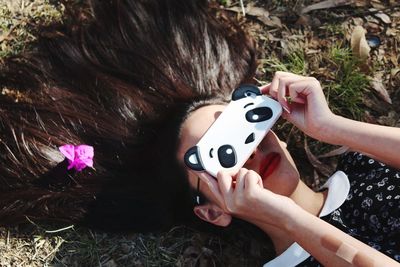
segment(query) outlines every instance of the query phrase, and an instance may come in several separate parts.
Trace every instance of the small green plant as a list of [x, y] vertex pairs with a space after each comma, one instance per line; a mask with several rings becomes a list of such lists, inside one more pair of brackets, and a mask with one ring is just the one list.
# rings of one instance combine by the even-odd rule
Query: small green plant
[[294, 74], [305, 75], [307, 72], [307, 62], [306, 62], [304, 50], [300, 48], [296, 48], [294, 49], [290, 49], [290, 50], [286, 58], [286, 63], [287, 69], [291, 72], [296, 73]]
[[301, 75], [306, 75], [308, 68], [308, 64], [305, 57], [304, 50], [300, 48], [293, 48], [289, 50], [288, 55], [280, 59], [274, 55], [268, 58], [262, 59], [260, 60], [261, 66], [261, 71], [269, 75], [273, 75], [275, 72], [280, 71], [290, 72]]
[[260, 60], [260, 68], [262, 72], [268, 74], [272, 74], [276, 72], [277, 71], [288, 71], [288, 69], [284, 63], [279, 60], [276, 56], [271, 56], [271, 57], [263, 59]]
[[336, 36], [340, 35], [344, 35], [345, 32], [343, 26], [340, 24], [327, 24], [326, 26], [320, 27], [324, 29], [325, 29], [328, 34]]
[[328, 52], [328, 59], [330, 60], [332, 72], [334, 75], [334, 81], [328, 82], [327, 89], [327, 96], [331, 109], [336, 113], [352, 117], [352, 118], [360, 120], [363, 114], [362, 101], [363, 95], [368, 87], [370, 82], [368, 77], [363, 73], [361, 71], [359, 65], [359, 60], [354, 57], [350, 49], [341, 47], [341, 43], [333, 46]]
[[226, 6], [231, 6], [231, 0], [220, 0], [218, 1], [221, 5]]

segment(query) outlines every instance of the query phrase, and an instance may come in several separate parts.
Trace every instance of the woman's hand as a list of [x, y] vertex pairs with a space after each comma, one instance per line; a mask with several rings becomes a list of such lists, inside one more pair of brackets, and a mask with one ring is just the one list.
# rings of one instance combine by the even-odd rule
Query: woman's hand
[[314, 77], [307, 77], [285, 72], [276, 72], [276, 73], [271, 83], [260, 88], [263, 94], [268, 94], [280, 102], [284, 109], [283, 117], [291, 122], [309, 136], [324, 141], [326, 136], [335, 125], [335, 116], [329, 108], [319, 82]]
[[211, 191], [219, 201], [222, 208], [228, 213], [234, 216], [258, 225], [263, 224], [273, 225], [280, 228], [284, 227], [291, 213], [298, 207], [291, 199], [274, 193], [263, 187], [262, 179], [256, 172], [242, 168], [234, 177], [226, 172], [219, 172], [217, 176], [217, 180], [206, 173], [201, 173], [200, 178], [207, 183]]

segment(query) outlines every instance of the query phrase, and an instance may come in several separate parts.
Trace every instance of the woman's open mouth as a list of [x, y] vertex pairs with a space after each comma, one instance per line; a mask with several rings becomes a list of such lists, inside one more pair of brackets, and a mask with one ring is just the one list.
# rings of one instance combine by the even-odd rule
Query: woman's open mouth
[[280, 162], [281, 158], [280, 154], [275, 152], [271, 152], [273, 153], [270, 153], [262, 160], [259, 172], [262, 178], [262, 180], [266, 180], [275, 170], [278, 166]]

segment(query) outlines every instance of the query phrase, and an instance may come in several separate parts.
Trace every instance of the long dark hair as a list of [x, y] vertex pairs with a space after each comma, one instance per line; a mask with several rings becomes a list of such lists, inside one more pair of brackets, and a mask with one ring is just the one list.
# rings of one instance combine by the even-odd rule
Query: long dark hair
[[[220, 24], [205, 0], [108, 0], [91, 2], [92, 18], [86, 20], [72, 19], [68, 24], [60, 24], [41, 29], [38, 40], [31, 52], [7, 59], [0, 69], [0, 84], [2, 91], [0, 98], [0, 224], [6, 225], [24, 222], [28, 216], [33, 221], [59, 221], [82, 224], [110, 230], [128, 229], [138, 231], [156, 230], [190, 220], [192, 215], [189, 187], [185, 175], [176, 160], [179, 126], [191, 102], [227, 95], [240, 84], [250, 82], [256, 69], [255, 50], [252, 42], [235, 23]], [[81, 172], [67, 171], [67, 165], [57, 148], [64, 144], [89, 144], [95, 148], [94, 169], [86, 169]]]

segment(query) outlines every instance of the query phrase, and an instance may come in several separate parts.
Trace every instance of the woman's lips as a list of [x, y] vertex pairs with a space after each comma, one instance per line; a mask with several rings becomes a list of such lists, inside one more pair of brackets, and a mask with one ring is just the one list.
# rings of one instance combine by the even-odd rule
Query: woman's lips
[[260, 172], [259, 172], [263, 180], [267, 179], [275, 170], [279, 164], [281, 159], [281, 157], [279, 153], [273, 152], [271, 153], [270, 153], [262, 160], [260, 168]]

